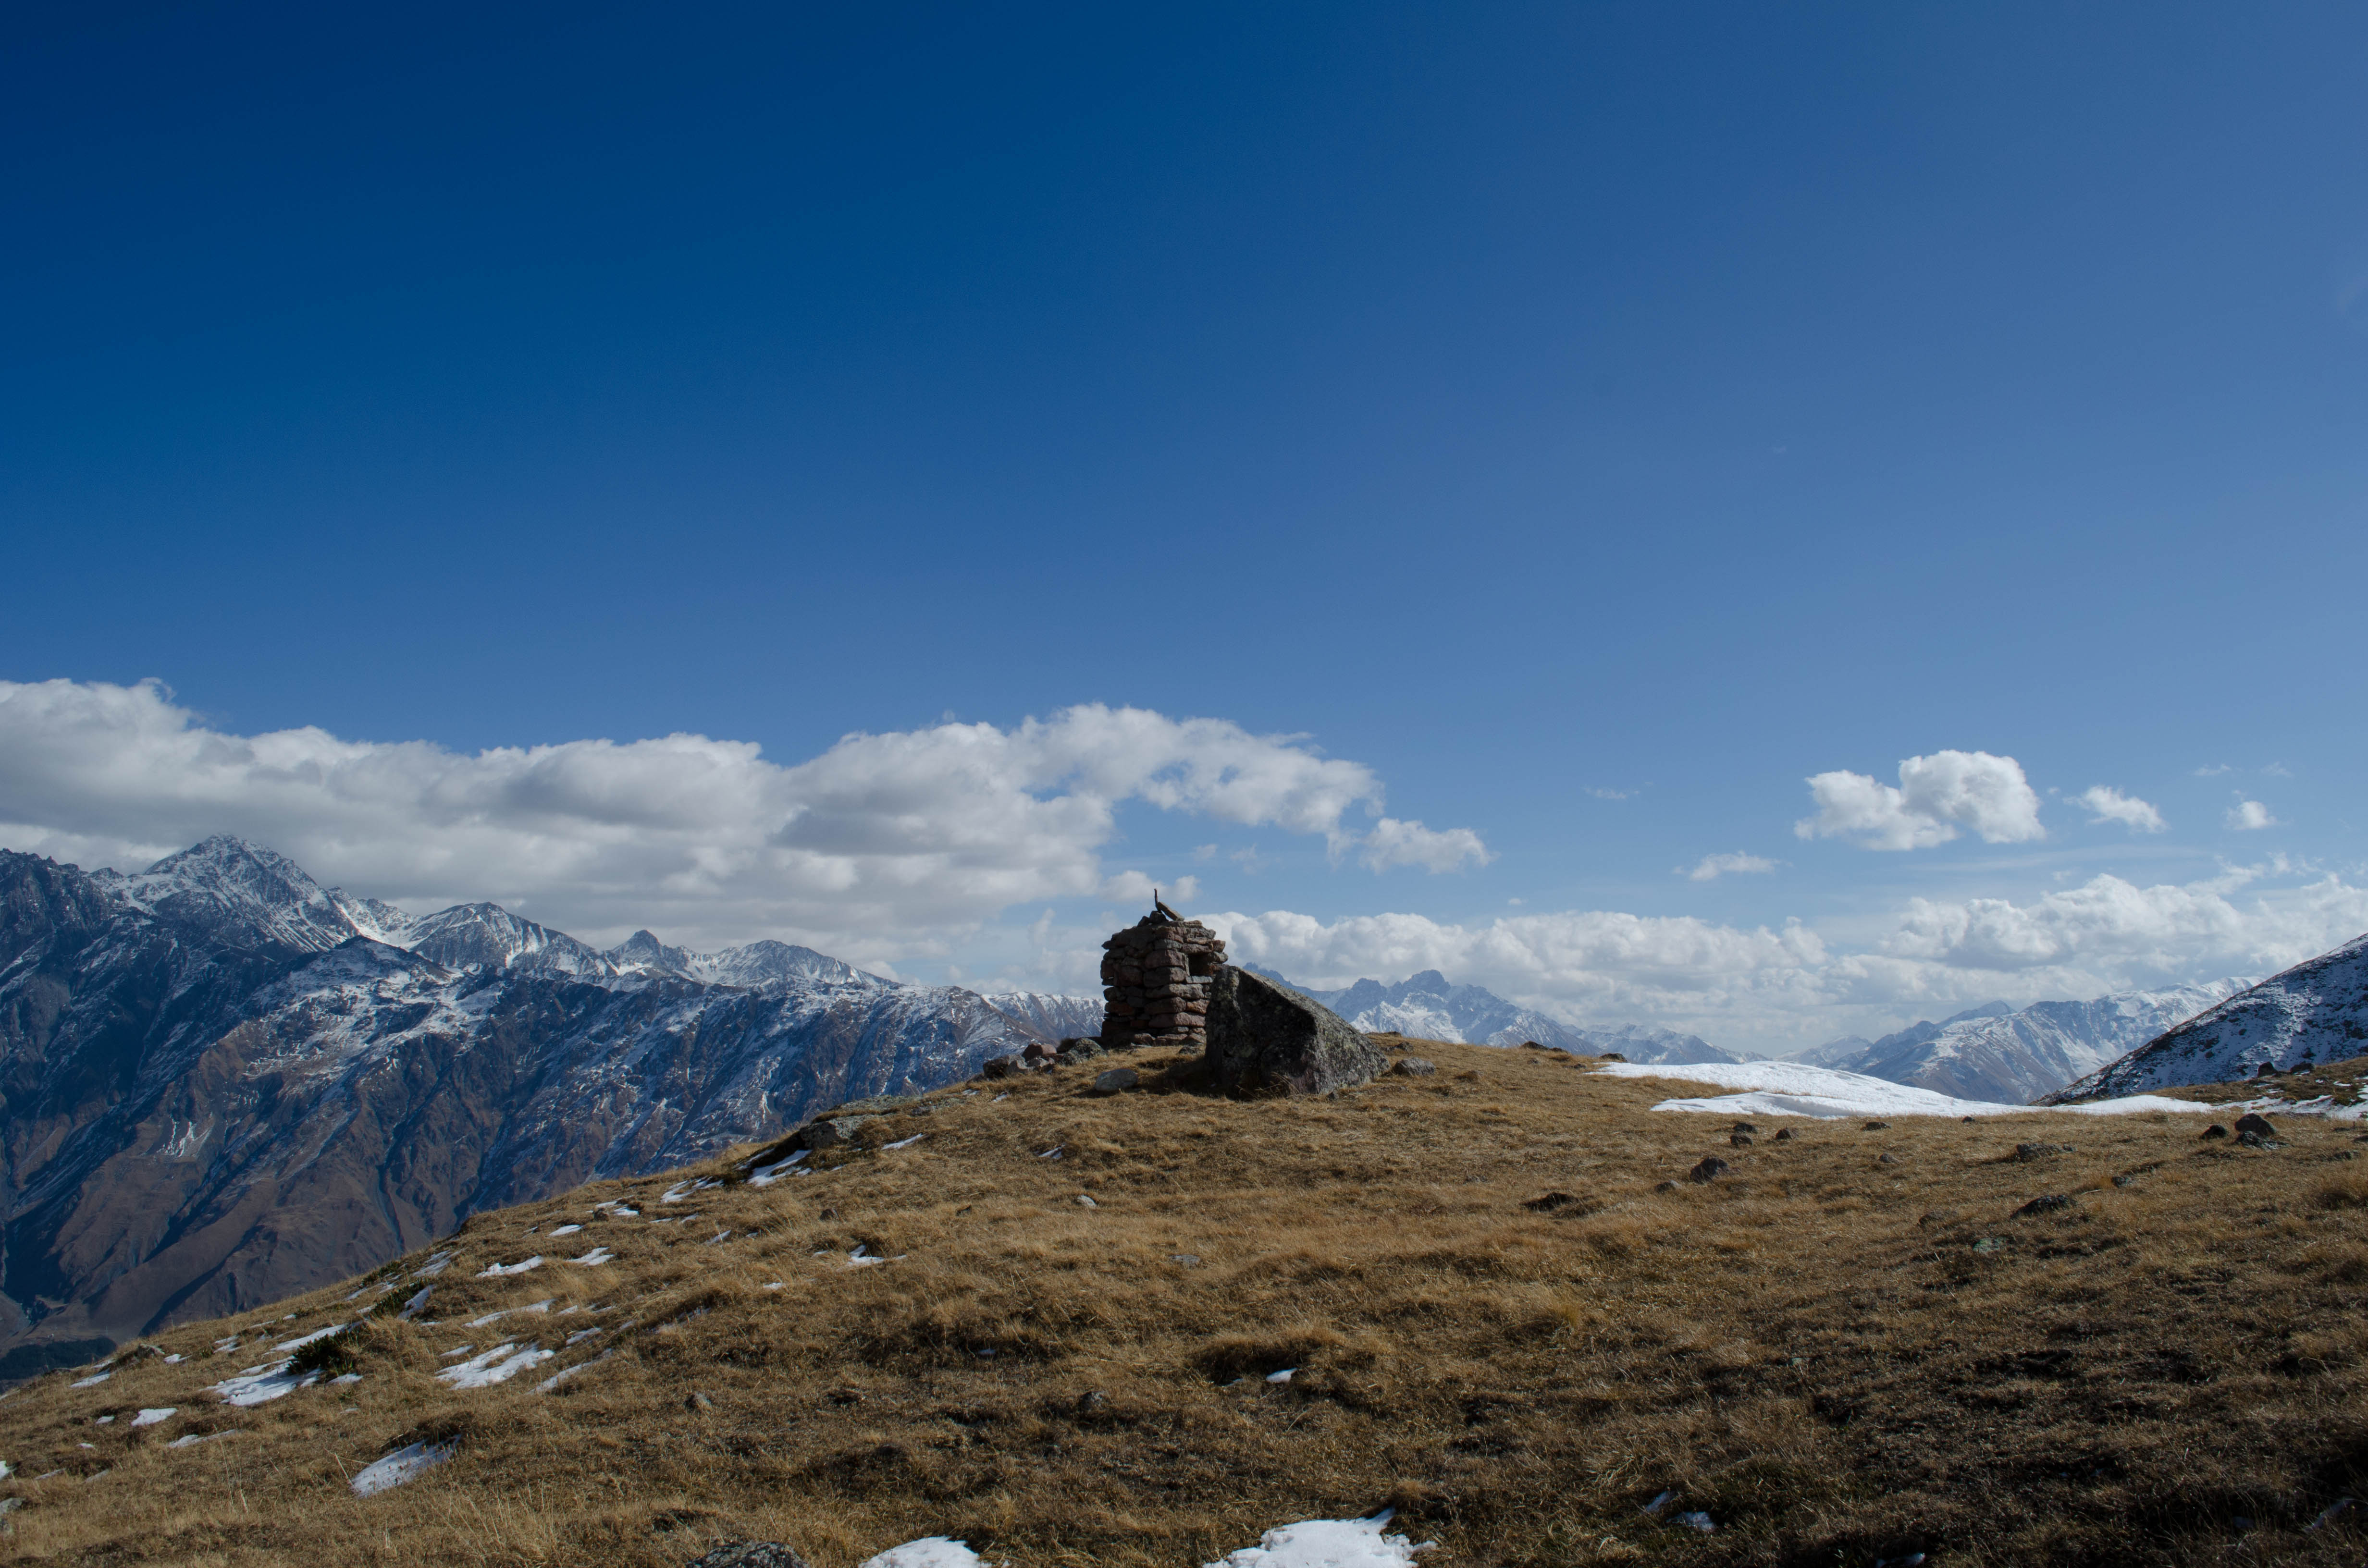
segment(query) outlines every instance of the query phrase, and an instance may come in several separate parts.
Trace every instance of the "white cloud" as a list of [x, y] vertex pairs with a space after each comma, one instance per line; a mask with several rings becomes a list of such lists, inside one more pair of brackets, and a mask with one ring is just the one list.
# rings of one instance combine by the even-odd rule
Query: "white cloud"
[[1684, 917], [1647, 917], [1604, 911], [1523, 914], [1464, 926], [1403, 914], [1323, 920], [1285, 911], [1204, 915], [1246, 960], [1271, 966], [1305, 983], [1339, 987], [1365, 976], [1392, 982], [1429, 967], [1576, 1022], [1644, 1020], [1693, 1031], [1724, 1047], [1778, 1051], [1849, 1032], [1882, 1032], [1917, 1017], [1938, 1017], [1976, 1001], [2072, 999], [2280, 970], [2368, 930], [2368, 890], [2276, 859], [2189, 884], [2141, 887], [2111, 875], [2032, 899], [1909, 900], [1845, 946], [1796, 922], [1745, 929]]
[[1739, 852], [1732, 854], [1708, 854], [1691, 869], [1679, 868], [1678, 872], [1695, 881], [1711, 881], [1724, 874], [1758, 874], [1773, 872], [1781, 863], [1776, 860]]
[[1948, 750], [1907, 759], [1899, 764], [1900, 785], [1893, 788], [1870, 776], [1846, 771], [1823, 772], [1808, 780], [1819, 814], [1795, 824], [1800, 837], [1850, 836], [1872, 849], [1902, 850], [1946, 843], [1968, 827], [1990, 843], [2025, 842], [2045, 836], [2038, 819], [2039, 800], [2016, 760], [1986, 753]]
[[1604, 787], [1592, 787], [1586, 790], [1586, 793], [1595, 798], [1609, 801], [1623, 801], [1634, 797], [1641, 791], [1633, 790], [1624, 790]]
[[2105, 786], [2095, 786], [2075, 799], [2091, 812], [2093, 822], [2118, 821], [2139, 832], [2155, 833], [2165, 831], [2167, 824], [2159, 811], [2150, 803]]
[[[769, 935], [821, 947], [858, 962], [930, 955], [1009, 905], [1154, 880], [1100, 860], [1125, 801], [1341, 841], [1349, 808], [1379, 812], [1383, 789], [1370, 767], [1320, 755], [1298, 736], [1253, 735], [1229, 722], [1087, 704], [1010, 728], [951, 722], [912, 732], [848, 735], [817, 757], [786, 767], [763, 759], [757, 744], [685, 734], [626, 743], [594, 740], [460, 755], [428, 743], [355, 743], [313, 727], [245, 736], [211, 730], [154, 682], [128, 687], [60, 681], [0, 685], [0, 845], [94, 866], [138, 867], [215, 832], [232, 832], [280, 848], [324, 881], [421, 907], [484, 897], [597, 941], [646, 923], [679, 941], [714, 942]], [[1372, 856], [1424, 865], [1486, 853], [1476, 837], [1386, 819]]]
[[1419, 822], [1401, 821], [1383, 816], [1359, 844], [1359, 858], [1377, 873], [1397, 866], [1419, 866], [1436, 874], [1461, 869], [1466, 865], [1484, 865], [1493, 858], [1479, 835], [1470, 829], [1430, 830]]
[[2193, 776], [2199, 778], [2209, 778], [2226, 775], [2233, 770], [2231, 765], [2222, 763], [2200, 766], [2193, 770]]
[[2265, 805], [2260, 801], [2240, 797], [2237, 805], [2228, 809], [2224, 819], [2226, 827], [2233, 830], [2245, 831], [2264, 829], [2281, 824]]

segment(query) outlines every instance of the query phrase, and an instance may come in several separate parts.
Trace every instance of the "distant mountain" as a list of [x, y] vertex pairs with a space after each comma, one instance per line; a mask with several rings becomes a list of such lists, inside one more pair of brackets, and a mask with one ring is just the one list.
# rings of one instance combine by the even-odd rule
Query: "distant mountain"
[[808, 949], [768, 940], [709, 955], [667, 947], [644, 931], [607, 953], [490, 903], [465, 904], [424, 916], [317, 885], [297, 864], [268, 848], [218, 836], [130, 876], [0, 850], [0, 1376], [21, 1374], [173, 1320], [238, 1310], [358, 1271], [448, 1233], [471, 1212], [563, 1190], [588, 1179], [668, 1168], [788, 1129], [816, 1109], [860, 1096], [924, 1090], [970, 1074], [986, 1058], [1021, 1049], [1069, 998], [1031, 998], [1023, 1017], [963, 989], [899, 984]]
[[2306, 1062], [2322, 1063], [2368, 1053], [2368, 935], [2241, 990], [2075, 1081], [2049, 1098], [2059, 1103], [2111, 1097], [2180, 1085], [2233, 1081], [2253, 1074], [2264, 1063], [2284, 1070]]
[[1853, 1059], [1823, 1063], [1964, 1098], [2016, 1104], [2030, 1103], [2078, 1079], [2246, 986], [2247, 979], [2233, 978], [2203, 984], [2118, 994], [2086, 1001], [2045, 1001], [2018, 1010], [1995, 1001], [1936, 1023], [1922, 1022], [1873, 1042]]
[[1104, 1003], [1099, 998], [1033, 993], [986, 994], [984, 1000], [1033, 1038], [1053, 1045], [1065, 1039], [1099, 1036], [1104, 1021]]
[[1243, 966], [1321, 1003], [1359, 1029], [1471, 1044], [1516, 1045], [1529, 1041], [1583, 1054], [1618, 1052], [1633, 1062], [1733, 1062], [1740, 1060], [1692, 1036], [1653, 1026], [1629, 1024], [1610, 1028], [1567, 1025], [1512, 1003], [1475, 985], [1452, 985], [1438, 970], [1425, 971], [1392, 986], [1366, 978], [1348, 987], [1330, 991], [1299, 985], [1269, 969]]

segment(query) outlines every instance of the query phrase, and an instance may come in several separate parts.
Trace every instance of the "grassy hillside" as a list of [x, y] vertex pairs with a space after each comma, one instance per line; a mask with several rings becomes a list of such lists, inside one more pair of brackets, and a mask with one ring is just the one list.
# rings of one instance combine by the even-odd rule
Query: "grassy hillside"
[[[2368, 1544], [2357, 1509], [2305, 1528], [2340, 1497], [2368, 1494], [2368, 1180], [2351, 1127], [2292, 1119], [2273, 1150], [2198, 1141], [2204, 1118], [2036, 1115], [1984, 1121], [1761, 1122], [1748, 1149], [1720, 1119], [1648, 1111], [1684, 1081], [1612, 1081], [1558, 1053], [1421, 1044], [1440, 1071], [1322, 1101], [1234, 1103], [1176, 1091], [1145, 1062], [1146, 1091], [1099, 1100], [1075, 1072], [946, 1092], [872, 1123], [819, 1174], [666, 1196], [680, 1177], [606, 1184], [471, 1221], [432, 1279], [400, 1270], [160, 1337], [89, 1388], [53, 1373], [0, 1402], [6, 1561], [63, 1563], [681, 1563], [724, 1539], [783, 1540], [831, 1568], [916, 1536], [947, 1532], [1014, 1564], [1202, 1564], [1284, 1521], [1395, 1507], [1436, 1563], [1871, 1563], [1920, 1551], [1941, 1563], [2359, 1562]], [[418, 1322], [382, 1312], [336, 1345], [360, 1376], [236, 1410], [200, 1392], [300, 1335], [411, 1297], [434, 1287]], [[393, 1449], [454, 1440], [450, 1461], [378, 1496], [356, 1497], [347, 1478]], [[498, 1386], [458, 1390], [434, 1374], [507, 1345], [557, 1353]], [[1705, 1186], [1683, 1174], [1712, 1153], [1733, 1170]], [[1702, 1511], [1713, 1534], [1661, 1521]], [[541, 1253], [532, 1271], [477, 1278]], [[2069, 1206], [2018, 1218], [2047, 1194]]]

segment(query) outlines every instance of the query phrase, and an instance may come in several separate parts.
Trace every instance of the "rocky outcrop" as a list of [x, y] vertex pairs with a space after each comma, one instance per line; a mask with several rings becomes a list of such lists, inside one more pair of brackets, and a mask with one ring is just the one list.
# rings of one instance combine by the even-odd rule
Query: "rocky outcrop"
[[1213, 977], [1207, 1017], [1206, 1060], [1212, 1085], [1223, 1093], [1240, 1095], [1318, 1095], [1371, 1082], [1389, 1064], [1383, 1053], [1338, 1016], [1312, 999], [1235, 967], [1224, 966]]

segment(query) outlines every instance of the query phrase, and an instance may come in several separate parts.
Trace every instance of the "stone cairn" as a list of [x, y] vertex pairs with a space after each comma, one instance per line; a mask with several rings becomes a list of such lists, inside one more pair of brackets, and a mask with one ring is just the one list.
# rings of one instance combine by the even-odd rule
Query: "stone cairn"
[[1225, 960], [1224, 943], [1201, 922], [1183, 919], [1158, 900], [1155, 892], [1155, 910], [1133, 926], [1118, 932], [1106, 941], [1102, 971], [1107, 1012], [1100, 1040], [1108, 1050], [1139, 1047], [1205, 1048], [1211, 985]]

